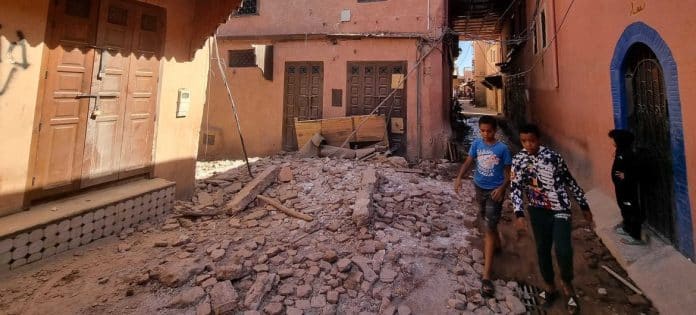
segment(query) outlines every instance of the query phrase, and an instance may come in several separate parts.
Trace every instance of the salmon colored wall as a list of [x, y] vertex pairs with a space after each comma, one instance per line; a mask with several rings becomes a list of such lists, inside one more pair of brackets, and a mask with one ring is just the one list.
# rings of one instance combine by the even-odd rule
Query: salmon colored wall
[[[294, 42], [282, 42], [274, 44], [274, 81], [264, 80], [260, 68], [225, 68], [233, 94], [239, 110], [239, 116], [247, 150], [250, 156], [260, 156], [272, 154], [282, 150], [282, 122], [284, 95], [284, 74], [285, 62], [300, 61], [322, 61], [324, 66], [323, 103], [322, 112], [324, 118], [345, 116], [347, 61], [395, 61], [406, 60], [410, 69], [416, 61], [416, 40], [401, 39], [397, 40], [379, 39], [355, 40], [338, 41], [335, 45], [326, 40], [317, 40]], [[206, 159], [226, 158], [225, 159], [242, 157], [242, 151], [232, 112], [224, 86], [215, 67], [216, 77], [212, 80], [209, 105], [210, 112], [203, 115], [203, 134], [207, 127], [211, 134], [219, 132], [214, 146], [208, 146]], [[226, 57], [228, 50], [251, 48], [251, 42], [237, 41], [220, 41], [221, 55]], [[408, 122], [415, 116], [415, 80], [407, 83]], [[343, 89], [343, 107], [331, 107], [331, 89]], [[407, 133], [415, 135], [415, 126], [409, 124]], [[395, 58], [393, 51], [399, 51], [403, 57]], [[201, 144], [201, 158], [206, 146]], [[268, 44], [258, 41], [253, 44]]]
[[[208, 47], [191, 50], [191, 25], [195, 23], [194, 15], [194, 3], [187, 0], [149, 0], [144, 2], [166, 7], [168, 22], [165, 55], [161, 68], [158, 105], [157, 130], [154, 152], [156, 166], [155, 176], [177, 181], [178, 197], [188, 197], [192, 194], [200, 125], [207, 83], [208, 57]], [[46, 22], [48, 14], [48, 1], [33, 0], [29, 1], [14, 1], [3, 3], [0, 9], [0, 47], [2, 54], [0, 61], [0, 90], [7, 80], [12, 67], [6, 54], [9, 42], [17, 40], [15, 31], [22, 30], [27, 38], [27, 57], [29, 65], [26, 69], [17, 68], [0, 99], [0, 130], [5, 136], [0, 138], [0, 217], [21, 210], [28, 177], [33, 134], [39, 119], [35, 115], [41, 85], [42, 60], [46, 57], [45, 40]], [[175, 118], [177, 90], [182, 87], [190, 88], [193, 96], [188, 118]], [[16, 60], [21, 60], [21, 48], [17, 47], [14, 54]]]
[[[160, 75], [160, 89], [157, 119], [157, 132], [155, 136], [154, 156], [156, 167], [153, 175], [177, 182], [177, 198], [190, 198], [193, 192], [195, 176], [195, 163], [197, 159], [198, 143], [202, 114], [205, 102], [209, 64], [209, 46], [204, 44], [202, 48], [191, 47], [191, 40], [194, 30], [191, 26], [195, 24], [194, 11], [195, 4], [187, 0], [150, 0], [144, 1], [167, 8], [167, 28], [165, 48], [165, 57], [161, 64]], [[191, 93], [191, 103], [187, 117], [176, 118], [176, 113], [179, 88], [188, 88]]]
[[[30, 153], [36, 104], [37, 100], [42, 59], [45, 46], [44, 42], [48, 9], [48, 1], [13, 1], [3, 2], [0, 12], [0, 54], [0, 91], [5, 87], [4, 92], [0, 96], [0, 131], [3, 135], [0, 139], [0, 216], [6, 215], [18, 211], [22, 204], [24, 190], [27, 182], [29, 158]], [[25, 69], [11, 64], [6, 53], [11, 41], [18, 41], [16, 31], [23, 31], [27, 40], [26, 45], [27, 59], [29, 66]], [[18, 45], [13, 54], [15, 60], [22, 61], [21, 49]], [[10, 79], [11, 68], [16, 69]]]
[[[219, 35], [229, 36], [296, 34], [358, 33], [367, 32], [415, 32], [424, 33], [442, 29], [445, 19], [445, 0], [395, 0], [360, 3], [355, 0], [310, 0], [276, 1], [263, 0], [258, 2], [260, 6], [258, 15], [232, 17], [230, 21], [219, 29]], [[341, 13], [344, 9], [351, 10], [351, 22], [340, 22]], [[430, 19], [430, 28], [427, 26]]]
[[[696, 57], [696, 47], [691, 40], [696, 29], [693, 17], [694, 5], [676, 1], [576, 1], [557, 37], [557, 43], [551, 45], [539, 60], [528, 81], [530, 91], [533, 120], [539, 123], [552, 142], [565, 153], [570, 164], [587, 188], [595, 185], [609, 195], [613, 194], [613, 187], [609, 178], [613, 149], [606, 133], [614, 127], [610, 75], [609, 69], [617, 42], [626, 27], [632, 23], [640, 21], [655, 29], [670, 48], [677, 65], [681, 103], [687, 171], [692, 210], [696, 201], [696, 110], [692, 104], [696, 103]], [[571, 0], [550, 0], [545, 3], [550, 13], [555, 8], [558, 25]], [[645, 4], [644, 11], [632, 12], [632, 2]], [[531, 65], [531, 40], [525, 47], [526, 58]], [[528, 17], [532, 16], [534, 4], [528, 1]], [[548, 14], [549, 25], [553, 25], [553, 14]], [[555, 45], [558, 45], [557, 59]], [[558, 76], [555, 68], [558, 63]]]

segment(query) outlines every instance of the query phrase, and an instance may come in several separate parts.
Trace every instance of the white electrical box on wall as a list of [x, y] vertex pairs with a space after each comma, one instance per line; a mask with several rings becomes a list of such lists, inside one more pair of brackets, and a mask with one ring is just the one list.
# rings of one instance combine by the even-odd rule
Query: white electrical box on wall
[[178, 95], [177, 108], [176, 117], [186, 117], [188, 114], [190, 106], [191, 100], [190, 90], [186, 88], [181, 88], [179, 89], [178, 90]]
[[346, 9], [341, 11], [340, 20], [342, 22], [350, 22], [351, 20], [351, 10]]

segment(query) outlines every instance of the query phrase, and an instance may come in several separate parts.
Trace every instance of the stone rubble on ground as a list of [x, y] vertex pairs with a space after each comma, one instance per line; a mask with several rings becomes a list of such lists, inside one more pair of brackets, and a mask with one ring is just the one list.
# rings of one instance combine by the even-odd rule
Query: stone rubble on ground
[[[525, 307], [515, 295], [517, 283], [501, 282], [496, 298], [485, 300], [479, 293], [483, 253], [469, 245], [467, 238], [480, 236], [476, 230], [466, 227], [466, 218], [477, 216], [472, 202], [473, 185], [465, 185], [459, 197], [453, 192], [451, 181], [440, 180], [455, 175], [457, 165], [443, 161], [424, 161], [410, 169], [407, 161], [399, 157], [383, 158], [362, 162], [343, 159], [296, 158], [290, 154], [257, 160], [251, 167], [257, 178], [250, 178], [245, 167], [236, 168], [198, 181], [194, 202], [177, 201], [173, 216], [160, 226], [161, 233], [168, 236], [165, 246], [152, 248], [161, 253], [146, 270], [145, 286], [150, 278], [170, 290], [169, 306], [198, 314], [412, 314], [409, 295], [419, 286], [417, 261], [444, 269], [459, 286], [438, 301], [443, 308], [480, 314], [493, 311], [519, 313]], [[257, 193], [278, 200], [285, 207], [313, 217], [311, 223], [292, 217], [257, 199]], [[118, 246], [118, 252], [128, 252], [130, 245], [124, 243]]]

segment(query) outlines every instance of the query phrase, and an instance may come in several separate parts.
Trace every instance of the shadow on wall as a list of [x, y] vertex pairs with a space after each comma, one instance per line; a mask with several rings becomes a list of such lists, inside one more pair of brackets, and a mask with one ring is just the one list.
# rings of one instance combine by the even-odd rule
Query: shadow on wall
[[[30, 210], [30, 206], [50, 201], [104, 188], [109, 187], [127, 184], [130, 182], [147, 178], [162, 178], [176, 183], [176, 199], [190, 200], [194, 194], [195, 186], [196, 160], [191, 159], [182, 159], [155, 164], [151, 173], [122, 179], [118, 181], [94, 186], [75, 192], [63, 194], [40, 200], [35, 200], [30, 203], [28, 201], [23, 210]], [[4, 191], [0, 190], [0, 217], [17, 212], [21, 207], [22, 202], [25, 200], [29, 201], [32, 195], [38, 192], [38, 188], [26, 191]], [[79, 187], [80, 183], [79, 179], [74, 181], [75, 187]], [[0, 178], [0, 188], [3, 188], [3, 178]], [[158, 176], [158, 174], [173, 174], [170, 176]], [[98, 181], [100, 178], [94, 178]]]

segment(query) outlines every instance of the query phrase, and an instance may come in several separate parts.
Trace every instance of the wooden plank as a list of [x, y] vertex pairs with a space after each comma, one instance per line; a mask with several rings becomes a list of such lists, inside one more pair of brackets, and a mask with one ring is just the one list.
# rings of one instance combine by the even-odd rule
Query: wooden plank
[[385, 120], [383, 116], [369, 115], [364, 115], [360, 116], [353, 116], [353, 120], [356, 129], [365, 118], [367, 118], [367, 120], [357, 132], [356, 135], [356, 141], [360, 142], [369, 141], [381, 141], [385, 139], [386, 129], [386, 125]]
[[260, 194], [270, 185], [275, 181], [280, 170], [279, 166], [270, 166], [250, 182], [240, 191], [236, 194], [234, 198], [226, 205], [225, 210], [230, 214], [234, 214], [243, 210]]
[[303, 147], [313, 136], [313, 135], [317, 133], [321, 133], [322, 126], [321, 125], [321, 121], [319, 120], [297, 121], [299, 120], [295, 119], [295, 129], [296, 133], [297, 143], [299, 147]]
[[278, 201], [272, 198], [261, 195], [257, 195], [257, 198], [264, 201], [275, 208], [288, 215], [307, 221], [312, 221], [313, 217], [309, 215], [299, 212], [284, 206]]
[[[343, 117], [337, 118], [325, 119], [321, 120], [321, 132], [322, 136], [326, 139], [327, 144], [335, 146], [340, 146], [351, 134], [353, 130], [353, 121], [351, 117]], [[350, 141], [355, 141], [354, 135]]]

